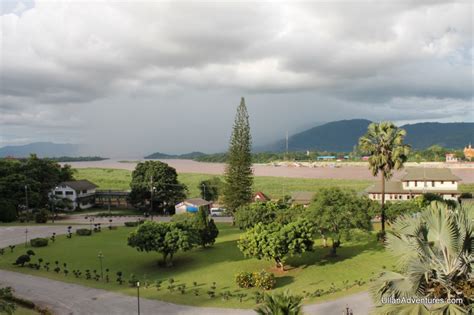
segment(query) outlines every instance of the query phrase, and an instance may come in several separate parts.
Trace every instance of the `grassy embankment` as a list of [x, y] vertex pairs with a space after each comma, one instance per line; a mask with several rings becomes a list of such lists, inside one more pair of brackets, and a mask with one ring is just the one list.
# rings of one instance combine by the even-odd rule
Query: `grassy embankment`
[[[318, 191], [321, 187], [336, 186], [350, 188], [360, 192], [373, 182], [369, 180], [352, 180], [320, 179], [291, 178], [281, 177], [265, 177], [261, 176], [254, 179], [254, 191], [262, 191], [272, 198], [278, 198], [295, 191]], [[118, 169], [84, 168], [86, 169], [77, 169], [75, 175], [75, 179], [87, 179], [98, 185], [100, 189], [107, 189], [126, 190], [130, 189], [131, 171]], [[179, 181], [186, 185], [189, 191], [188, 196], [193, 197], [199, 196], [198, 185], [200, 181], [213, 177], [214, 175], [207, 174], [181, 173], [179, 176]]]

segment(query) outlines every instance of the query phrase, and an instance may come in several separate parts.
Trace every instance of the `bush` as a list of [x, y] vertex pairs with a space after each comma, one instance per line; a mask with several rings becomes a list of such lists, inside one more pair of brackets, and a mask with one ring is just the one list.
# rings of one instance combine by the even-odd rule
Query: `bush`
[[241, 272], [237, 274], [235, 278], [236, 284], [241, 288], [250, 288], [254, 286], [254, 282], [253, 275], [251, 272]]
[[35, 215], [35, 222], [38, 223], [47, 223], [49, 215], [49, 211], [45, 209], [40, 209]]
[[255, 272], [252, 274], [253, 278], [254, 286], [260, 289], [266, 290], [270, 290], [274, 288], [276, 284], [276, 280], [274, 274], [263, 270], [259, 272]]
[[16, 210], [14, 204], [6, 200], [1, 200], [0, 203], [0, 222], [12, 222], [16, 220], [17, 216]]
[[136, 227], [141, 224], [145, 222], [142, 220], [138, 221], [134, 221], [124, 222], [124, 225], [127, 227]]
[[30, 240], [30, 243], [32, 247], [44, 247], [48, 245], [48, 239], [46, 238], [35, 238]]
[[274, 288], [276, 284], [276, 280], [274, 274], [263, 270], [259, 272], [241, 272], [237, 274], [235, 280], [237, 285], [241, 288], [249, 288], [254, 287], [265, 290], [270, 290]]
[[32, 213], [28, 211], [24, 211], [18, 216], [18, 220], [23, 223], [24, 222], [28, 222], [33, 220], [33, 218], [34, 218]]
[[78, 229], [76, 230], [76, 234], [80, 236], [88, 236], [92, 235], [92, 231], [89, 229], [81, 228], [83, 229]]
[[30, 261], [30, 256], [26, 254], [19, 256], [16, 260], [15, 265], [21, 265], [21, 267], [24, 267], [25, 263], [26, 263]]

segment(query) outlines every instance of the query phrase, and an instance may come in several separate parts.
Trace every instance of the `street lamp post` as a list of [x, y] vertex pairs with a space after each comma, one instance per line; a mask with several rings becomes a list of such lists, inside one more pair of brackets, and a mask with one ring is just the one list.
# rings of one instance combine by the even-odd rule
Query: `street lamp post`
[[26, 227], [25, 232], [25, 247], [27, 247], [28, 237], [28, 230]]
[[346, 305], [346, 309], [341, 313], [344, 315], [353, 315], [353, 312], [351, 308], [350, 309], [348, 305]]
[[137, 288], [137, 301], [138, 305], [137, 303], [138, 309], [138, 315], [140, 315], [140, 292], [139, 288], [140, 290], [140, 284], [138, 280], [136, 284]]
[[100, 262], [101, 278], [103, 281], [103, 263], [102, 261], [104, 257], [103, 253], [100, 251], [99, 250], [98, 258]]

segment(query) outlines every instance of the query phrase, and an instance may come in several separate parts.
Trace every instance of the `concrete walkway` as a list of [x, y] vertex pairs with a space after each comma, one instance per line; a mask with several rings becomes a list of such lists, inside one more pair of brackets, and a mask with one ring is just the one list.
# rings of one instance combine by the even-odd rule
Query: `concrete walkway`
[[[56, 314], [72, 314], [76, 315], [83, 314], [112, 315], [128, 315], [137, 314], [137, 298], [135, 297], [93, 288], [48, 279], [9, 271], [0, 270], [0, 287], [11, 286], [15, 291], [15, 295], [32, 301], [51, 310]], [[256, 314], [253, 310], [215, 308], [205, 307], [196, 307], [174, 304], [166, 302], [141, 298], [140, 303], [141, 314], [146, 315], [150, 314], [167, 315], [218, 315], [222, 314], [229, 315], [239, 315]], [[325, 303], [309, 305], [304, 307], [304, 314], [340, 315], [347, 305], [352, 308], [354, 314], [368, 314], [371, 307], [371, 302], [368, 294], [364, 292]]]
[[[9, 286], [15, 289], [16, 295], [48, 308], [58, 315], [69, 314], [128, 315], [137, 314], [137, 301], [135, 297], [93, 288], [52, 280], [45, 278], [8, 271], [0, 270], [0, 287]], [[164, 314], [169, 315], [178, 314], [209, 315], [225, 314], [226, 315], [255, 314], [253, 310], [230, 309], [184, 306], [156, 300], [141, 299], [141, 314]], [[373, 305], [368, 293], [364, 292], [323, 303], [304, 306], [304, 314], [339, 315], [349, 306], [355, 315], [368, 315]], [[28, 238], [51, 236], [53, 232], [60, 234], [65, 234], [68, 226], [58, 225], [56, 226], [22, 226], [0, 227], [0, 248], [13, 244], [23, 243], [25, 236], [24, 230], [28, 227]], [[77, 226], [73, 226], [74, 231]]]

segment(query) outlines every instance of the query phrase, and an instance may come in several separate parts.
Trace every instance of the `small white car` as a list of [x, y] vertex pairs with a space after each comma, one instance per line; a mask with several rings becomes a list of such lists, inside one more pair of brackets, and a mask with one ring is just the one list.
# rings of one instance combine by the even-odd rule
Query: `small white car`
[[211, 208], [210, 211], [210, 215], [213, 217], [225, 216], [225, 209], [221, 208]]

